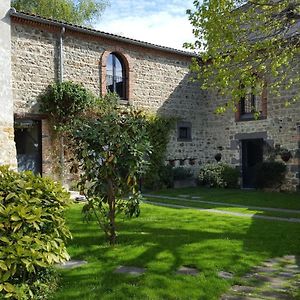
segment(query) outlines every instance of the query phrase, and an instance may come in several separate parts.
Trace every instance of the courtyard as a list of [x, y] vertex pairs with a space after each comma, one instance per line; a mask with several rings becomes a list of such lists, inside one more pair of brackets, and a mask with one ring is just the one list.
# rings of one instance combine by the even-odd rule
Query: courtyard
[[[141, 217], [130, 220], [118, 219], [119, 232], [118, 243], [115, 247], [108, 246], [102, 233], [93, 222], [86, 223], [82, 221], [81, 204], [74, 204], [68, 212], [67, 218], [74, 239], [67, 246], [72, 259], [84, 260], [88, 263], [76, 268], [64, 269], [60, 271], [62, 279], [61, 287], [56, 294], [55, 299], [205, 299], [299, 299], [299, 294], [300, 214], [299, 194], [269, 193], [254, 191], [227, 190], [200, 188], [190, 188], [178, 190], [166, 190], [147, 197], [146, 201], [153, 202], [141, 204]], [[132, 274], [116, 271], [122, 267], [133, 267], [139, 271]], [[174, 207], [157, 206], [154, 202], [173, 204]], [[238, 212], [244, 216], [226, 214], [228, 212]], [[223, 214], [213, 210], [224, 211]]]

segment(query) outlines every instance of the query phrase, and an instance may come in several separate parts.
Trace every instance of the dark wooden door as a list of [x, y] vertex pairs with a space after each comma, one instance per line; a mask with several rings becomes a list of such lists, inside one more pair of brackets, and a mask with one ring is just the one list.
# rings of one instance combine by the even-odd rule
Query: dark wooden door
[[256, 186], [256, 169], [257, 165], [263, 161], [263, 140], [261, 139], [250, 139], [248, 140], [243, 140], [242, 143], [242, 161], [243, 187], [246, 188], [255, 188]]
[[41, 122], [37, 120], [20, 120], [15, 120], [15, 141], [16, 145], [17, 155], [18, 170], [21, 171], [29, 170], [34, 172], [36, 174], [41, 174], [42, 170], [42, 163], [41, 140]]

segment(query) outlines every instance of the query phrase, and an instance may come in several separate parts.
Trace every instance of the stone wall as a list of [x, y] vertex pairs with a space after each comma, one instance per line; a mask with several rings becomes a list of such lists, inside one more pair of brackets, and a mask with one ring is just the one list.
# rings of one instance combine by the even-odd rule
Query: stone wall
[[[82, 34], [66, 30], [63, 39], [63, 58], [64, 80], [70, 80], [83, 84], [97, 95], [103, 94], [103, 70], [105, 63], [102, 59], [106, 53], [117, 52], [123, 55], [127, 60], [129, 71], [129, 103], [148, 112], [177, 117], [183, 120], [193, 122], [193, 141], [184, 143], [177, 141], [177, 133], [174, 129], [169, 148], [168, 159], [181, 159], [193, 157], [199, 152], [200, 130], [196, 128], [196, 121], [199, 117], [199, 109], [202, 98], [198, 84], [190, 82], [189, 67], [191, 56], [146, 48], [128, 43], [124, 43]], [[59, 72], [58, 57], [60, 28], [53, 28], [43, 25], [30, 23], [13, 17], [12, 38], [13, 85], [15, 112], [19, 117], [38, 113], [38, 97], [50, 83], [54, 82], [58, 77]], [[51, 173], [49, 168], [51, 153], [44, 149], [48, 148], [49, 142], [43, 142], [43, 154], [44, 160], [43, 173]]]
[[[107, 53], [114, 52], [121, 53], [126, 60], [129, 75], [129, 97], [128, 102], [132, 105], [152, 113], [176, 117], [180, 120], [191, 122], [192, 139], [188, 141], [178, 141], [176, 127], [172, 132], [168, 148], [167, 160], [176, 160], [176, 167], [180, 161], [186, 166], [194, 168], [195, 173], [203, 163], [215, 162], [214, 156], [218, 153], [222, 153], [222, 161], [241, 167], [241, 143], [243, 139], [259, 137], [263, 138], [266, 144], [273, 146], [278, 144], [291, 150], [293, 157], [288, 163], [288, 186], [294, 189], [299, 183], [299, 136], [300, 106], [299, 102], [288, 108], [284, 107], [284, 101], [289, 95], [284, 92], [282, 97], [274, 96], [269, 92], [267, 102], [267, 118], [262, 120], [242, 121], [236, 121], [234, 112], [229, 111], [222, 115], [215, 115], [215, 108], [226, 101], [215, 95], [200, 90], [200, 83], [192, 82], [189, 70], [191, 56], [160, 49], [153, 49], [90, 34], [83, 34], [69, 29], [64, 33], [63, 44], [63, 51], [64, 79], [82, 83], [97, 95], [102, 95], [105, 90], [105, 70]], [[57, 79], [59, 70], [58, 59], [58, 44], [61, 28], [17, 19], [13, 17], [12, 38], [13, 85], [15, 109], [15, 114], [38, 113], [37, 98], [47, 85]], [[43, 152], [45, 163], [44, 171], [47, 175], [51, 163], [47, 150], [49, 146], [44, 143]], [[294, 87], [292, 93], [299, 93], [299, 87]], [[188, 159], [195, 159], [195, 164], [191, 166]]]
[[16, 156], [14, 140], [13, 117], [13, 101], [11, 89], [11, 46], [10, 41], [11, 41], [10, 18], [8, 14], [10, 7], [10, 0], [2, 0], [0, 3], [0, 58], [0, 70], [1, 68], [0, 77], [0, 108], [1, 106], [0, 115], [0, 165], [6, 164], [16, 168]]

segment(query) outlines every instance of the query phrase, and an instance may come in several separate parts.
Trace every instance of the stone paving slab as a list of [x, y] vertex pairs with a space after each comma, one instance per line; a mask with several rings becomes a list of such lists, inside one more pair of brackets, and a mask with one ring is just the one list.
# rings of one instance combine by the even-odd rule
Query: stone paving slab
[[190, 275], [195, 276], [199, 274], [199, 270], [197, 268], [185, 266], [181, 266], [176, 272], [176, 274], [186, 275]]
[[81, 260], [70, 260], [61, 264], [57, 265], [58, 268], [65, 269], [71, 269], [82, 266], [83, 265], [87, 264], [87, 261]]
[[232, 279], [234, 276], [232, 273], [223, 271], [219, 271], [221, 272], [218, 272], [218, 277], [219, 277], [223, 279]]
[[[300, 298], [295, 298], [295, 291], [300, 291], [300, 264], [296, 262], [300, 262], [300, 257], [296, 257], [292, 255], [270, 259], [266, 261], [260, 266], [254, 267], [252, 271], [241, 278], [242, 285], [233, 285], [227, 293], [221, 296], [220, 300], [252, 300], [256, 299], [275, 300], [297, 300]], [[296, 267], [299, 273], [295, 273], [294, 271]]]
[[141, 275], [145, 273], [147, 269], [133, 266], [120, 266], [115, 269], [114, 273], [124, 274], [135, 275]]

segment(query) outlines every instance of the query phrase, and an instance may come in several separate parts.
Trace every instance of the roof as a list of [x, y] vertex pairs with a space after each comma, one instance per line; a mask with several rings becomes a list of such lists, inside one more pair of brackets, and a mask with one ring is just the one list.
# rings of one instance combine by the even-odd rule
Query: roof
[[10, 16], [20, 18], [26, 20], [33, 21], [42, 24], [50, 25], [67, 29], [89, 35], [98, 36], [109, 39], [130, 44], [140, 46], [147, 48], [158, 50], [166, 52], [173, 53], [185, 56], [194, 57], [197, 55], [194, 53], [173, 48], [154, 44], [134, 39], [101, 31], [95, 29], [77, 25], [53, 19], [46, 18], [33, 14], [22, 12], [18, 12], [15, 8], [11, 8], [9, 12]]

